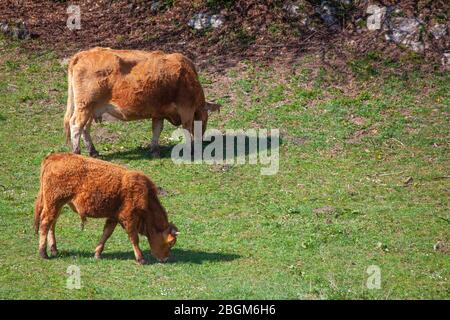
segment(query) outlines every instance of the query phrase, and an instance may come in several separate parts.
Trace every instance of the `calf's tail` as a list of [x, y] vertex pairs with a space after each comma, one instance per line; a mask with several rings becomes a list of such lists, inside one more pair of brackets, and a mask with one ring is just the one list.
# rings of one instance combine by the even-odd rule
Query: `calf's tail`
[[34, 221], [34, 230], [36, 234], [38, 233], [40, 224], [40, 216], [43, 209], [42, 200], [42, 189], [40, 189], [37, 195], [35, 202]]
[[47, 155], [42, 162], [41, 166], [40, 175], [40, 188], [36, 197], [35, 203], [34, 218], [34, 230], [36, 234], [37, 234], [39, 230], [41, 214], [43, 209], [43, 176], [45, 167], [45, 163], [47, 158], [49, 155]]

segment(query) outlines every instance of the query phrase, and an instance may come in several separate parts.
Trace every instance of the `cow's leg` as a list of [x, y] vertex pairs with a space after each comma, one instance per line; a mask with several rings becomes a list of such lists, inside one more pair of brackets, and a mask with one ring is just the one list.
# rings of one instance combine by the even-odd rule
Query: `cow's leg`
[[90, 135], [90, 131], [93, 118], [91, 118], [86, 124], [82, 133], [83, 140], [85, 144], [86, 148], [88, 152], [91, 157], [98, 157], [99, 155], [98, 151], [96, 150], [91, 137]]
[[163, 119], [156, 118], [152, 118], [152, 138], [150, 146], [150, 150], [153, 156], [156, 157], [160, 157], [160, 152], [159, 141], [160, 135], [163, 129]]
[[56, 256], [58, 253], [57, 249], [55, 233], [56, 219], [55, 220], [50, 227], [48, 235], [48, 240], [47, 238], [50, 247], [50, 251], [52, 256]]
[[95, 258], [100, 259], [106, 242], [112, 234], [115, 229], [117, 225], [117, 221], [112, 219], [107, 219], [105, 223], [103, 233], [101, 238], [95, 250]]
[[79, 154], [81, 153], [80, 144], [80, 137], [83, 131], [85, 126], [90, 118], [87, 108], [75, 108], [75, 111], [72, 116], [70, 120], [70, 125], [72, 145], [72, 149], [73, 153]]

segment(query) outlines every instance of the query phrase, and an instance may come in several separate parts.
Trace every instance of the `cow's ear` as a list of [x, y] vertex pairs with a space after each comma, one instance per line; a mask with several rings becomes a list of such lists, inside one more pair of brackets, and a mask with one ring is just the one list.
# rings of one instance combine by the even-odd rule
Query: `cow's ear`
[[212, 112], [216, 111], [220, 112], [220, 108], [223, 107], [219, 104], [207, 102], [206, 103], [204, 107], [205, 110], [209, 112]]
[[174, 237], [176, 237], [179, 233], [178, 229], [174, 224], [170, 223], [169, 230], [169, 234], [170, 234]]

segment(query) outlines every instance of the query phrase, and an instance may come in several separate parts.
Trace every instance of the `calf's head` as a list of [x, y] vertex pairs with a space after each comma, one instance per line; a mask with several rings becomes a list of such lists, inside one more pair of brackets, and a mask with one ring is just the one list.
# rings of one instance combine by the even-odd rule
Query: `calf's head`
[[152, 255], [160, 262], [166, 262], [169, 257], [171, 248], [175, 245], [178, 233], [179, 233], [177, 227], [170, 222], [169, 225], [165, 230], [161, 231], [152, 230], [148, 236], [150, 246]]

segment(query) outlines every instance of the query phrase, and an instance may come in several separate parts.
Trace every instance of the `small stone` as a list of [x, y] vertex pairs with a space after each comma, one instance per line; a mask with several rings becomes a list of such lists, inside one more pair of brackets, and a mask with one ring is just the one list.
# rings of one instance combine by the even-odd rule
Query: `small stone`
[[339, 31], [340, 29], [340, 25], [337, 16], [336, 8], [334, 7], [330, 1], [322, 1], [320, 8], [318, 10], [318, 14], [319, 12], [321, 18], [329, 29], [333, 31]]
[[212, 15], [210, 19], [210, 24], [212, 28], [218, 28], [222, 26], [224, 22], [223, 19], [220, 15], [216, 14], [217, 15]]
[[397, 17], [390, 19], [388, 25], [388, 31], [385, 36], [386, 40], [394, 42], [398, 44], [402, 44], [407, 46], [416, 52], [422, 52], [424, 49], [424, 44], [420, 40], [420, 35], [419, 28], [421, 24], [419, 20], [415, 18], [410, 18]]
[[30, 39], [32, 35], [26, 26], [24, 22], [20, 22], [14, 25], [9, 25], [6, 23], [2, 22], [1, 24], [0, 22], [0, 31], [4, 34], [13, 38], [21, 40], [25, 40]]
[[197, 30], [201, 30], [208, 27], [217, 28], [221, 27], [224, 23], [224, 21], [223, 16], [219, 15], [220, 14], [211, 15], [204, 13], [198, 13], [200, 14], [196, 14], [189, 20], [188, 25], [193, 28]]
[[447, 35], [447, 26], [443, 24], [435, 24], [430, 30], [430, 32], [436, 40], [443, 38]]
[[153, 1], [151, 4], [150, 9], [152, 13], [155, 13], [159, 11], [162, 5], [160, 1]]
[[295, 18], [299, 16], [299, 6], [295, 4], [291, 3], [288, 2], [283, 5], [283, 10], [285, 10], [287, 16], [291, 18]]
[[448, 253], [448, 243], [440, 240], [440, 241], [437, 242], [433, 247], [434, 250], [437, 251], [445, 253]]
[[447, 53], [444, 53], [442, 58], [441, 61], [443, 66], [445, 70], [450, 70], [450, 52], [445, 52]]

